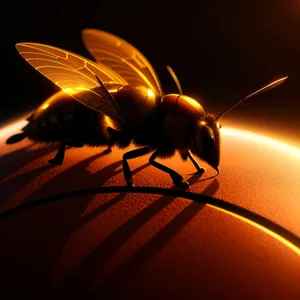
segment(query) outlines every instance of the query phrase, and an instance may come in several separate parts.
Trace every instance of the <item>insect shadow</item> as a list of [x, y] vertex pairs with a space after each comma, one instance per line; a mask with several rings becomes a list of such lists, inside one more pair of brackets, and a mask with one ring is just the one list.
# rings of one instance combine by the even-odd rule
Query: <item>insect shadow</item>
[[[161, 196], [156, 200], [130, 219], [123, 225], [117, 229], [110, 235], [92, 252], [86, 258], [86, 259], [74, 267], [71, 274], [60, 283], [54, 293], [59, 295], [68, 294], [72, 288], [76, 295], [85, 294], [90, 285], [90, 281], [127, 240], [129, 240], [140, 228], [171, 203], [177, 197]], [[136, 253], [117, 269], [109, 279], [101, 285], [95, 294], [103, 295], [103, 291], [112, 292], [112, 285], [115, 280], [120, 283], [123, 275], [127, 273], [129, 275], [139, 267], [140, 256], [143, 256], [143, 263], [150, 259], [152, 255], [165, 246], [205, 205], [192, 202], [160, 232]], [[219, 189], [218, 181], [214, 180], [202, 193], [212, 195]], [[191, 185], [199, 181], [200, 174], [194, 174], [189, 180]]]
[[25, 185], [32, 180], [52, 167], [51, 165], [45, 165], [39, 168], [35, 169], [34, 169], [28, 172], [23, 173], [15, 177], [9, 179], [4, 182], [0, 183], [0, 207], [17, 191], [21, 189]]
[[[95, 195], [89, 195], [75, 201], [71, 198], [53, 205], [45, 205], [38, 208], [29, 210], [25, 213], [18, 214], [17, 219], [13, 216], [2, 221], [6, 229], [1, 236], [1, 243], [6, 246], [1, 251], [8, 251], [15, 257], [23, 257], [24, 253], [29, 252], [30, 257], [41, 257], [41, 250], [38, 245], [43, 245], [43, 249], [47, 249], [47, 258], [42, 255], [43, 263], [43, 270], [39, 271], [38, 278], [35, 271], [30, 272], [30, 267], [23, 268], [17, 265], [17, 260], [15, 265], [6, 260], [2, 262], [2, 267], [0, 272], [0, 276], [6, 274], [3, 293], [7, 291], [11, 297], [12, 287], [9, 288], [12, 282], [16, 283], [20, 286], [20, 290], [29, 290], [25, 288], [30, 282], [34, 281], [38, 284], [35, 293], [40, 293], [46, 297], [45, 290], [51, 290], [51, 283], [50, 279], [53, 268], [61, 252], [62, 248], [73, 232], [84, 225], [88, 221], [96, 215], [112, 206], [125, 197], [125, 194], [120, 194], [115, 197], [88, 215], [81, 217], [82, 214]], [[25, 202], [30, 202], [39, 198], [42, 190], [53, 194], [53, 187], [57, 184], [63, 185], [66, 189], [74, 189], [78, 188], [78, 183], [82, 184], [80, 176], [86, 176], [85, 181], [92, 185], [99, 186], [115, 175], [123, 171], [118, 169], [123, 162], [119, 161], [111, 164], [103, 168], [98, 172], [92, 175], [87, 173], [86, 169], [91, 162], [105, 154], [100, 153], [82, 161], [61, 173], [46, 183], [27, 198]], [[149, 165], [144, 164], [132, 172], [136, 173]], [[18, 268], [17, 274], [11, 274], [14, 267]], [[37, 267], [33, 261], [31, 265], [33, 269]], [[79, 179], [73, 180], [69, 178], [75, 178], [80, 174]], [[38, 243], [33, 243], [29, 241], [38, 241]], [[50, 232], [54, 234], [44, 234]], [[32, 298], [31, 293], [28, 297]], [[69, 182], [67, 186], [65, 184]]]
[[[41, 286], [49, 285], [49, 290], [51, 290], [50, 282], [48, 282], [53, 266], [60, 255], [62, 247], [74, 231], [81, 228], [84, 224], [88, 222], [123, 199], [126, 194], [118, 194], [112, 199], [101, 205], [90, 213], [82, 217], [81, 216], [94, 195], [88, 195], [78, 201], [71, 199], [65, 201], [59, 202], [59, 206], [55, 205], [46, 206], [37, 210], [33, 209], [24, 214], [18, 215], [18, 224], [10, 225], [19, 232], [19, 236], [27, 236], [29, 241], [32, 235], [35, 240], [43, 241], [44, 246], [48, 249], [48, 259], [43, 271], [47, 274], [40, 274], [39, 278], [27, 279], [42, 281]], [[101, 186], [109, 179], [123, 171], [118, 169], [121, 165], [121, 161], [113, 163], [103, 168], [95, 174], [91, 174], [87, 172], [87, 168], [92, 161], [104, 155], [104, 153], [99, 153], [84, 160], [59, 174], [38, 189], [26, 199], [26, 202], [37, 200], [46, 192], [53, 193], [53, 186], [59, 184], [69, 191], [78, 188], [78, 181], [82, 187], [85, 183], [89, 186]], [[83, 269], [89, 269], [87, 273], [87, 279], [92, 277], [98, 267], [105, 263], [105, 257], [108, 259], [145, 223], [175, 199], [172, 197], [166, 197], [162, 196], [152, 204], [131, 219], [104, 241], [95, 253], [104, 252], [103, 260], [99, 262], [99, 258], [93, 259], [94, 255], [91, 253], [83, 265]], [[29, 247], [33, 256], [40, 255], [38, 249], [30, 247], [30, 243], [23, 247], [15, 247], [15, 251], [22, 252]], [[199, 181], [201, 174], [196, 174], [189, 179], [191, 185], [192, 184]], [[149, 166], [148, 162], [132, 171], [135, 174]], [[32, 220], [32, 226], [31, 230], [26, 226], [20, 230], [20, 224], [28, 224], [28, 219]], [[49, 228], [55, 230], [55, 234], [45, 237], [45, 230], [49, 230]], [[86, 286], [88, 284], [85, 280], [81, 278], [78, 288]], [[19, 273], [20, 278], [24, 276], [20, 268]], [[16, 235], [15, 239], [18, 244], [19, 239]], [[62, 289], [68, 285], [63, 284]], [[76, 178], [76, 180], [70, 180], [70, 178]], [[90, 268], [90, 262], [94, 265]], [[75, 275], [78, 269], [75, 267]], [[12, 248], [15, 242], [12, 241]], [[22, 270], [27, 273], [28, 270]], [[85, 182], [80, 179], [85, 179]]]
[[[35, 145], [35, 143], [33, 143], [23, 148], [17, 150], [13, 152], [11, 152], [0, 157], [0, 164], [1, 168], [0, 175], [0, 185], [2, 180], [22, 167], [29, 164], [36, 159], [45, 155], [56, 149], [58, 147], [54, 144], [52, 144], [47, 147], [43, 147], [32, 150], [29, 149]], [[9, 164], [6, 162], [10, 162]]]
[[[43, 166], [21, 174], [1, 182], [0, 183], [0, 207], [8, 199], [18, 190], [23, 187], [32, 180], [51, 168], [56, 167], [51, 164], [47, 164]], [[25, 161], [29, 160], [30, 161], [26, 164], [30, 164], [31, 156], [36, 156], [35, 159], [40, 158], [49, 153], [55, 149], [55, 145], [50, 145], [50, 147], [43, 147], [43, 148], [31, 151], [26, 151], [35, 144], [31, 145], [6, 156], [2, 160], [9, 160], [14, 162], [7, 167], [9, 168], [4, 168], [6, 173], [7, 173], [11, 170], [10, 165], [17, 169], [21, 167], [15, 159], [21, 159]], [[106, 150], [102, 151], [94, 156], [90, 157], [86, 160], [86, 166], [95, 159], [107, 154]], [[78, 164], [79, 168], [81, 163], [82, 163], [83, 174], [85, 174], [84, 169], [85, 171], [85, 159]], [[38, 188], [34, 191], [37, 191], [41, 188]], [[30, 199], [31, 195], [27, 198]], [[91, 176], [89, 174], [85, 176]], [[1, 158], [0, 159], [0, 165], [1, 163]]]
[[[133, 275], [159, 251], [163, 249], [202, 209], [206, 205], [196, 202], [192, 202], [186, 207], [175, 217], [161, 230], [137, 251], [114, 270], [112, 274], [102, 282], [95, 293], [99, 295], [105, 294], [113, 296], [118, 298], [118, 285], [121, 285], [125, 278]], [[219, 184], [216, 178], [203, 190], [202, 194], [212, 196], [218, 191]], [[164, 198], [170, 198], [175, 199], [175, 197], [169, 197], [163, 196], [157, 200], [163, 201]]]
[[[88, 167], [92, 162], [101, 157], [108, 154], [105, 150], [102, 152], [94, 155], [83, 160], [69, 168], [63, 171], [48, 181], [34, 192], [26, 199], [26, 203], [33, 201], [37, 201], [46, 194], [50, 196], [53, 194], [53, 189], [57, 190], [62, 190], [64, 193], [70, 191], [77, 190], [80, 183], [80, 188], [84, 188], [99, 187], [106, 183], [110, 179], [116, 175], [122, 173], [122, 170], [117, 168], [122, 165], [122, 161], [117, 161], [110, 164], [104, 167], [95, 173], [91, 174], [91, 173], [87, 171]], [[149, 162], [133, 170], [134, 174], [149, 166]], [[70, 180], [71, 177], [75, 180]], [[90, 196], [94, 198], [94, 195]], [[76, 203], [73, 204], [75, 207]]]

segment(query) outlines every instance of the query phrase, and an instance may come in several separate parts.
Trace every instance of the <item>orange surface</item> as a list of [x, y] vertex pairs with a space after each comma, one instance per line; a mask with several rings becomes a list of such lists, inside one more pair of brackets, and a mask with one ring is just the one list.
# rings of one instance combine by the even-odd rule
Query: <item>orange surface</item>
[[[109, 299], [116, 295], [119, 299], [187, 299], [191, 298], [270, 299], [300, 299], [300, 257], [282, 243], [256, 228], [216, 209], [179, 198], [151, 195], [109, 194], [78, 197], [40, 206], [0, 220], [0, 259], [1, 293], [12, 298], [22, 295], [36, 299], [44, 299], [48, 297]], [[300, 184], [300, 149], [282, 146], [226, 127], [221, 130], [223, 135], [220, 177], [210, 178], [215, 171], [203, 164], [207, 171], [203, 176], [189, 175], [195, 171], [191, 162], [184, 163], [177, 156], [163, 162], [183, 174], [191, 183], [190, 191], [216, 197], [241, 206], [265, 216], [300, 236]], [[40, 199], [47, 196], [83, 188], [116, 185], [124, 185], [121, 164], [122, 151], [116, 149], [108, 155], [100, 154], [104, 149], [95, 148], [67, 149], [65, 163], [56, 168], [46, 162], [55, 155], [56, 145], [48, 147], [33, 144], [26, 140], [14, 145], [4, 145], [5, 137], [15, 133], [2, 130], [0, 134], [0, 176], [1, 210]], [[147, 156], [129, 162], [134, 174], [134, 183], [138, 186], [172, 187], [172, 182], [168, 176], [147, 163]]]

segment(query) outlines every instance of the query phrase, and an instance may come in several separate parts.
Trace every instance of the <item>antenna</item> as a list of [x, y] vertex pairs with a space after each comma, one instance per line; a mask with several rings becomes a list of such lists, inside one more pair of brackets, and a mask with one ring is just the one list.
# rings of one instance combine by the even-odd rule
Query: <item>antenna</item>
[[182, 88], [178, 79], [178, 78], [175, 73], [173, 69], [168, 65], [166, 66], [168, 67], [166, 67], [173, 79], [178, 89], [179, 93], [180, 94], [182, 95], [183, 94], [182, 89]]
[[281, 78], [267, 85], [251, 94], [247, 96], [241, 100], [227, 108], [227, 109], [218, 115], [215, 120], [216, 121], [222, 117], [224, 115], [230, 111], [235, 107], [247, 100], [248, 100], [258, 95], [274, 88], [278, 86], [284, 82], [288, 77], [288, 76]]

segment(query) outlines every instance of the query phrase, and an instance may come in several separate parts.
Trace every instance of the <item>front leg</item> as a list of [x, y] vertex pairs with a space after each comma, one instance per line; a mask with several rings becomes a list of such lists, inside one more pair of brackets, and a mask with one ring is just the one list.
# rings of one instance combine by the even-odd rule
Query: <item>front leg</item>
[[186, 154], [193, 164], [197, 170], [198, 173], [204, 173], [205, 171], [205, 169], [201, 167], [200, 166], [193, 156], [192, 155], [190, 151], [189, 150]]
[[132, 187], [133, 187], [132, 174], [129, 165], [127, 161], [129, 159], [137, 158], [138, 157], [146, 154], [150, 152], [150, 151], [149, 147], [143, 147], [145, 148], [141, 148], [137, 149], [127, 152], [123, 155], [123, 172], [125, 180], [126, 180], [127, 186]]
[[155, 160], [159, 154], [159, 152], [157, 149], [151, 156], [149, 160], [149, 163], [155, 167], [169, 174], [174, 184], [178, 187], [183, 189], [187, 189], [189, 187], [189, 183], [183, 181], [183, 177], [178, 173], [172, 169], [165, 166], [155, 161]]

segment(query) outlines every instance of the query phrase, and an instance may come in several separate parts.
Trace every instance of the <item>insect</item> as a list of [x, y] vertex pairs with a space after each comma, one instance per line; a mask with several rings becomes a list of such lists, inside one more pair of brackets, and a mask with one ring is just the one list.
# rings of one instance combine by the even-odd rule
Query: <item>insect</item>
[[178, 94], [164, 94], [158, 77], [150, 63], [141, 52], [124, 40], [107, 32], [91, 29], [84, 29], [82, 33], [83, 41], [87, 49], [94, 58], [95, 62], [68, 51], [47, 45], [35, 43], [18, 43], [16, 47], [22, 57], [38, 71], [62, 89], [62, 91], [49, 98], [28, 118], [29, 124], [23, 128], [23, 132], [15, 135], [8, 139], [7, 143], [18, 142], [26, 137], [43, 142], [61, 142], [57, 155], [48, 162], [58, 165], [63, 163], [66, 146], [73, 147], [81, 147], [85, 145], [96, 146], [109, 146], [108, 151], [113, 145], [125, 149], [132, 141], [137, 148], [123, 154], [123, 172], [125, 180], [128, 186], [133, 186], [132, 176], [128, 161], [152, 152], [149, 161], [151, 165], [169, 174], [173, 182], [177, 187], [186, 189], [189, 185], [178, 172], [156, 161], [157, 158], [171, 158], [177, 150], [184, 161], [190, 160], [200, 174], [206, 170], [200, 167], [193, 154], [207, 163], [219, 173], [220, 153], [220, 117], [241, 103], [281, 84], [287, 77], [276, 80], [234, 104], [217, 116], [207, 113], [199, 102], [194, 99], [183, 94], [181, 86], [177, 77], [171, 67], [167, 67], [179, 90]]

